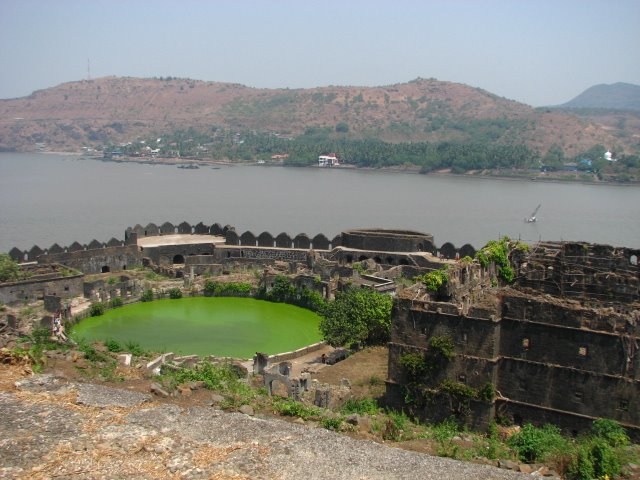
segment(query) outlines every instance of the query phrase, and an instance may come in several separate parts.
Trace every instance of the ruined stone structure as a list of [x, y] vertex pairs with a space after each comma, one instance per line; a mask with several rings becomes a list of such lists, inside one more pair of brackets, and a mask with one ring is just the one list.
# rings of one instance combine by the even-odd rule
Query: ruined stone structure
[[[417, 232], [376, 229], [348, 230], [331, 239], [324, 235], [253, 233], [249, 231], [238, 234], [232, 226], [164, 222], [126, 229], [124, 241], [96, 242], [44, 249], [35, 246], [29, 251], [12, 248], [10, 256], [19, 262], [57, 263], [88, 273], [121, 272], [116, 282], [97, 281], [83, 285], [85, 296], [98, 302], [117, 296], [135, 297], [139, 289], [121, 273], [141, 264], [174, 276], [224, 273], [235, 268], [263, 269], [278, 264], [307, 286], [330, 298], [344, 276], [352, 284], [394, 292], [394, 277], [410, 278], [447, 266], [448, 283], [435, 293], [417, 287], [397, 287], [398, 299], [394, 308], [387, 387], [387, 402], [435, 422], [454, 414], [467, 423], [480, 428], [495, 418], [509, 418], [515, 422], [554, 423], [573, 433], [587, 429], [594, 418], [605, 417], [620, 421], [636, 437], [640, 436], [640, 361], [638, 338], [640, 311], [638, 250], [580, 243], [538, 243], [528, 255], [520, 254], [510, 257], [517, 279], [510, 287], [496, 288], [496, 267], [467, 260], [477, 252], [470, 244], [457, 248], [449, 242], [437, 248], [431, 235]], [[50, 295], [71, 296], [83, 294], [81, 275], [0, 286], [0, 301], [7, 302]], [[451, 339], [452, 358], [435, 357], [434, 339]], [[376, 275], [355, 275], [353, 263], [365, 262]], [[409, 353], [426, 361], [411, 371], [406, 360]]]
[[[580, 243], [539, 243], [528, 256], [512, 259], [518, 273], [514, 287], [488, 290], [485, 278], [490, 276], [477, 264], [471, 274], [479, 282], [462, 295], [443, 302], [431, 299], [403, 299], [397, 303], [393, 319], [387, 388], [388, 401], [432, 421], [442, 420], [454, 413], [464, 423], [480, 427], [497, 418], [507, 418], [518, 423], [553, 423], [574, 434], [589, 428], [594, 418], [602, 417], [617, 420], [636, 438], [640, 437], [640, 365], [638, 325], [640, 321], [640, 270], [637, 263], [638, 250]], [[450, 359], [436, 358], [433, 338], [452, 340], [454, 356]], [[432, 367], [409, 371], [407, 354], [416, 354]]]
[[27, 301], [42, 300], [47, 296], [57, 296], [61, 298], [69, 298], [82, 295], [83, 289], [83, 275], [78, 272], [73, 272], [59, 265], [53, 264], [45, 266], [33, 265], [27, 265], [22, 268], [30, 275], [23, 280], [0, 284], [0, 302], [8, 304], [20, 301]]
[[[59, 263], [78, 270], [86, 274], [117, 272], [141, 265], [147, 260], [149, 264], [167, 268], [179, 265], [194, 267], [196, 273], [216, 270], [216, 266], [233, 263], [248, 266], [259, 266], [274, 261], [307, 262], [311, 251], [319, 252], [323, 258], [343, 264], [347, 264], [370, 259], [381, 265], [399, 265], [429, 267], [430, 253], [449, 259], [475, 254], [475, 249], [467, 244], [459, 249], [447, 242], [437, 249], [434, 244], [432, 235], [417, 232], [376, 229], [348, 230], [331, 239], [320, 233], [312, 237], [304, 233], [293, 236], [283, 232], [275, 236], [266, 231], [256, 235], [249, 231], [238, 234], [233, 226], [216, 224], [206, 225], [201, 222], [194, 226], [186, 222], [175, 225], [167, 221], [159, 226], [153, 223], [143, 226], [139, 225], [126, 229], [124, 242], [113, 238], [104, 244], [95, 240], [85, 245], [75, 242], [66, 248], [55, 244], [45, 250], [35, 245], [29, 251], [13, 248], [8, 254], [17, 262]], [[161, 241], [174, 235], [189, 237], [179, 242]]]

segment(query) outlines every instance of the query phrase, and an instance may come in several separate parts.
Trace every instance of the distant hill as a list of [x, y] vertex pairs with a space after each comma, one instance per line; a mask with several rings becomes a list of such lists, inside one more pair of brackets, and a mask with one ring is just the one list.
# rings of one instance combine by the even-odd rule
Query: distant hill
[[633, 150], [633, 144], [628, 137], [618, 138], [591, 121], [551, 109], [536, 109], [471, 86], [432, 79], [418, 79], [406, 83], [376, 87], [333, 86], [308, 89], [258, 89], [234, 84], [171, 78], [153, 79], [108, 77], [67, 83], [33, 93], [24, 98], [0, 100], [0, 150], [32, 151], [37, 149], [71, 151], [82, 147], [122, 143], [153, 138], [172, 132], [194, 129], [206, 135], [221, 131], [250, 132], [268, 132], [291, 138], [319, 128], [337, 138], [356, 139], [377, 139], [391, 143], [412, 142], [460, 142], [523, 145], [543, 153], [552, 145], [560, 145], [568, 156], [585, 151], [598, 143], [618, 152]]
[[640, 86], [632, 84], [618, 82], [610, 85], [604, 84], [598, 85], [591, 87], [570, 101], [559, 106], [561, 108], [574, 108], [630, 110], [640, 110]]

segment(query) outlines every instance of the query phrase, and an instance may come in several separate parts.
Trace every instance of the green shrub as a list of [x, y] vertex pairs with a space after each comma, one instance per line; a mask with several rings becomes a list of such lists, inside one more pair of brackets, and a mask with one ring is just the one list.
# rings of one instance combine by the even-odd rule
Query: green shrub
[[144, 302], [152, 301], [154, 298], [153, 290], [151, 289], [146, 289], [143, 293], [140, 298], [141, 301]]
[[216, 282], [207, 279], [204, 285], [203, 291], [205, 295], [213, 295], [215, 292], [216, 286]]
[[109, 359], [108, 357], [102, 353], [97, 351], [93, 345], [87, 343], [83, 343], [79, 345], [79, 349], [84, 355], [85, 359], [91, 362], [103, 362]]
[[453, 458], [457, 458], [459, 447], [453, 440], [459, 433], [459, 428], [454, 418], [451, 417], [446, 420], [432, 427], [431, 431], [431, 435], [437, 442], [436, 452], [438, 456]]
[[20, 267], [18, 263], [13, 260], [9, 255], [5, 253], [0, 253], [0, 282], [8, 282], [18, 280], [20, 277]]
[[590, 450], [593, 461], [594, 473], [597, 478], [615, 478], [620, 474], [621, 468], [620, 460], [616, 451], [606, 440], [597, 438], [592, 441]]
[[225, 407], [236, 407], [247, 403], [256, 396], [256, 392], [248, 385], [240, 381], [240, 375], [238, 370], [234, 368], [231, 363], [227, 363], [219, 365], [214, 365], [209, 362], [198, 363], [194, 368], [188, 369], [180, 369], [176, 371], [169, 371], [164, 374], [164, 378], [170, 382], [172, 388], [183, 383], [195, 381], [200, 381], [204, 382], [206, 388], [210, 390], [215, 390], [222, 393], [227, 397], [223, 405]]
[[110, 308], [117, 308], [122, 306], [123, 305], [123, 301], [121, 297], [115, 297], [110, 300]]
[[544, 461], [551, 453], [558, 452], [567, 448], [568, 442], [560, 433], [559, 428], [553, 425], [548, 424], [539, 429], [531, 424], [526, 423], [520, 431], [515, 434], [508, 440], [508, 444], [517, 451], [520, 460], [527, 462], [531, 462]]
[[593, 422], [591, 429], [591, 432], [593, 436], [603, 439], [610, 445], [614, 447], [625, 446], [629, 443], [629, 438], [624, 428], [614, 421], [609, 419], [598, 419]]
[[104, 304], [100, 303], [92, 303], [89, 309], [89, 312], [90, 316], [99, 316], [103, 314], [105, 310], [105, 308]]
[[431, 291], [436, 292], [443, 286], [448, 283], [449, 278], [446, 271], [448, 267], [445, 266], [440, 269], [429, 272], [417, 278], [421, 281], [426, 285], [427, 290]]
[[157, 273], [153, 271], [150, 271], [145, 274], [145, 279], [152, 281], [157, 281], [166, 279], [166, 277]]
[[275, 400], [273, 406], [280, 415], [298, 417], [303, 419], [307, 419], [319, 416], [319, 410], [314, 407], [310, 407], [300, 402], [289, 399]]
[[296, 303], [300, 306], [316, 312], [322, 312], [326, 306], [326, 301], [322, 295], [319, 292], [303, 287], [300, 292], [299, 299]]
[[587, 445], [580, 445], [574, 453], [572, 454], [565, 473], [564, 477], [570, 480], [591, 480], [595, 478], [595, 474], [592, 456], [590, 450]]
[[272, 288], [266, 293], [265, 298], [267, 301], [286, 303], [294, 303], [297, 296], [297, 289], [286, 276], [280, 275], [276, 275]]
[[352, 264], [352, 269], [362, 275], [366, 273], [366, 268], [364, 264], [360, 262]]
[[427, 371], [427, 367], [424, 356], [418, 353], [412, 352], [400, 356], [398, 363], [406, 373], [410, 380], [410, 381], [414, 382], [420, 379]]
[[34, 344], [39, 345], [47, 345], [50, 343], [51, 335], [51, 330], [47, 327], [38, 327], [33, 329], [30, 336]]
[[462, 400], [475, 398], [477, 395], [477, 391], [471, 387], [463, 383], [444, 379], [439, 386], [440, 392], [445, 393], [458, 400]]
[[121, 351], [122, 353], [123, 349], [120, 343], [114, 339], [107, 339], [104, 343], [108, 350], [108, 351], [116, 353]]
[[364, 398], [360, 399], [348, 399], [341, 409], [341, 412], [345, 414], [351, 414], [355, 413], [361, 415], [374, 415], [378, 413], [379, 409], [378, 405], [375, 399], [369, 398]]
[[452, 338], [448, 336], [433, 336], [429, 338], [428, 343], [430, 352], [439, 356], [443, 358], [449, 359], [449, 360], [455, 356], [455, 347], [454, 342]]
[[480, 250], [476, 254], [476, 258], [483, 267], [487, 268], [490, 262], [494, 262], [498, 268], [498, 276], [507, 282], [511, 283], [515, 278], [515, 273], [509, 262], [509, 254], [511, 250], [517, 250], [525, 252], [529, 249], [528, 245], [522, 242], [516, 241], [512, 241], [506, 236], [498, 241], [490, 241]]
[[146, 352], [138, 342], [130, 341], [129, 341], [125, 343], [126, 350], [130, 353], [136, 356], [143, 356]]
[[325, 417], [320, 420], [320, 424], [323, 428], [334, 431], [339, 431], [342, 424], [342, 419], [338, 417]]
[[478, 389], [477, 394], [477, 398], [482, 401], [489, 403], [493, 401], [495, 396], [495, 387], [491, 382], [487, 382]]
[[176, 287], [169, 289], [168, 293], [170, 299], [179, 299], [183, 297], [182, 290], [179, 288]]

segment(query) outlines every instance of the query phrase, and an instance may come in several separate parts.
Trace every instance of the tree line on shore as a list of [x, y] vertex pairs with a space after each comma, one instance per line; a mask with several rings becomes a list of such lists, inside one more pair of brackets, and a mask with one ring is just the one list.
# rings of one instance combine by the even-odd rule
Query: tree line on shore
[[[615, 164], [604, 159], [606, 148], [601, 145], [595, 145], [591, 148], [574, 156], [567, 156], [560, 145], [551, 145], [545, 153], [522, 144], [505, 144], [487, 139], [469, 142], [464, 141], [416, 142], [391, 143], [373, 137], [361, 138], [350, 138], [343, 132], [349, 128], [339, 123], [334, 130], [327, 127], [308, 127], [303, 135], [291, 138], [283, 134], [255, 132], [237, 132], [213, 127], [206, 133], [191, 128], [157, 136], [163, 140], [158, 146], [161, 156], [179, 156], [185, 158], [205, 158], [226, 159], [236, 162], [270, 161], [272, 156], [278, 156], [286, 166], [308, 166], [317, 164], [318, 156], [334, 152], [342, 162], [355, 166], [376, 168], [412, 166], [425, 173], [446, 169], [459, 173], [477, 170], [515, 170], [542, 169], [549, 171], [563, 170], [566, 163], [575, 163], [576, 170], [596, 174], [607, 171], [637, 175], [640, 168], [640, 156], [621, 154], [617, 156]], [[153, 141], [119, 147], [124, 155], [138, 155], [141, 149]]]

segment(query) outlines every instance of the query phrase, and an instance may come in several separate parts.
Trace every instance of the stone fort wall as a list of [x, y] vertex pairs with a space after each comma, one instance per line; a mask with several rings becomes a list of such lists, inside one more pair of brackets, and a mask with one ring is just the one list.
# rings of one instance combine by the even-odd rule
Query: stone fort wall
[[[292, 235], [285, 232], [275, 235], [266, 231], [257, 235], [249, 230], [239, 234], [233, 226], [214, 223], [209, 225], [199, 222], [196, 226], [184, 221], [177, 224], [166, 222], [160, 224], [150, 223], [145, 226], [139, 225], [125, 229], [125, 240], [113, 238], [107, 242], [92, 241], [87, 244], [75, 242], [68, 246], [62, 247], [56, 243], [44, 249], [36, 245], [27, 250], [14, 247], [9, 252], [10, 257], [17, 262], [27, 262], [38, 261], [42, 263], [57, 262], [80, 270], [87, 274], [123, 270], [134, 265], [141, 265], [143, 257], [148, 256], [157, 264], [165, 264], [170, 256], [206, 255], [213, 254], [213, 248], [197, 247], [193, 245], [189, 248], [172, 246], [156, 247], [143, 252], [136, 245], [139, 238], [178, 234], [187, 235], [210, 235], [214, 237], [223, 237], [225, 245], [234, 246], [329, 251], [340, 246], [353, 249], [366, 250], [371, 253], [364, 258], [379, 258], [383, 264], [386, 258], [395, 258], [395, 264], [399, 263], [398, 257], [377, 255], [373, 252], [429, 252], [450, 259], [475, 255], [476, 249], [468, 243], [459, 248], [449, 241], [437, 248], [431, 234], [400, 230], [370, 229], [349, 230], [330, 238], [320, 232], [313, 237], [303, 233]], [[263, 250], [252, 253], [245, 249], [244, 256], [259, 259], [298, 259], [301, 255], [280, 253]], [[342, 260], [349, 258], [357, 261], [355, 257], [343, 255]]]

